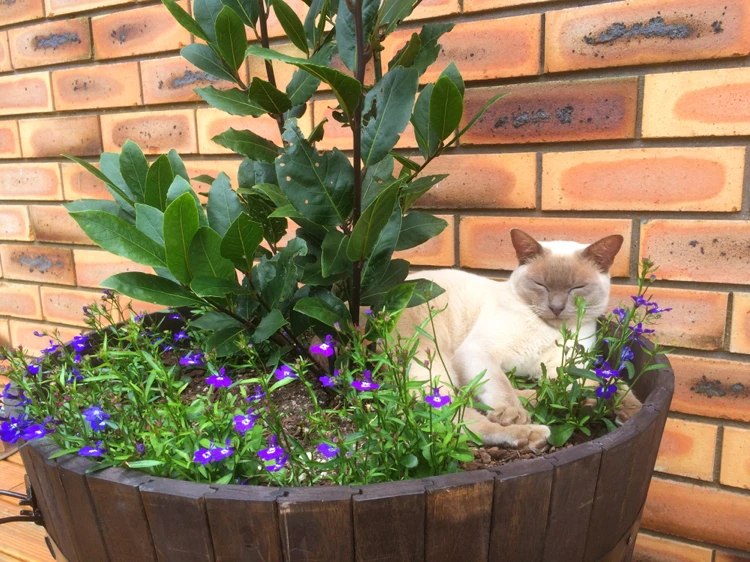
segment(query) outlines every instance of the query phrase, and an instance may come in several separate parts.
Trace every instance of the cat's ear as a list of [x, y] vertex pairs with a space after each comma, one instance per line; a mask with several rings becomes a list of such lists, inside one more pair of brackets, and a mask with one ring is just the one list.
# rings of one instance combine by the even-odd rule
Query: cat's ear
[[532, 237], [528, 234], [519, 229], [514, 228], [510, 232], [511, 239], [520, 265], [524, 265], [544, 252], [544, 248]]
[[610, 235], [590, 245], [583, 250], [582, 255], [596, 264], [600, 271], [604, 273], [608, 272], [613, 262], [623, 243], [624, 238], [620, 235]]

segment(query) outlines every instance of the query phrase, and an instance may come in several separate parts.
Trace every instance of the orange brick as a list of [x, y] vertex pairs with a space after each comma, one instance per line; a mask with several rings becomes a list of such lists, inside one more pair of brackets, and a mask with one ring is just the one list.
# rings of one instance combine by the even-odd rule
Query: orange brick
[[1, 245], [0, 250], [0, 258], [3, 264], [4, 276], [9, 279], [34, 281], [70, 285], [75, 285], [75, 280], [72, 251], [67, 249], [35, 245]]
[[739, 56], [750, 54], [750, 37], [746, 32], [750, 22], [750, 9], [744, 0], [639, 0], [573, 8], [548, 12], [545, 21], [545, 50], [547, 71], [554, 72], [581, 69]]
[[733, 299], [732, 319], [730, 341], [730, 352], [750, 354], [750, 293], [733, 292]]
[[743, 550], [750, 550], [750, 536], [747, 532], [747, 521], [750, 521], [750, 504], [747, 500], [747, 496], [717, 489], [654, 478], [651, 483], [641, 524], [646, 528], [665, 533]]
[[[657, 287], [650, 290], [647, 294], [663, 308], [672, 308], [672, 312], [664, 313], [661, 320], [656, 325], [656, 338], [662, 345], [707, 350], [722, 350], [724, 345], [724, 335], [728, 304], [728, 293], [677, 289]], [[635, 294], [636, 287], [629, 285], [611, 285], [610, 309], [617, 307], [622, 301], [632, 305], [631, 295]]]
[[92, 54], [91, 47], [91, 41], [88, 18], [79, 18], [50, 22], [32, 26], [9, 30], [9, 41], [13, 67], [17, 69], [67, 62], [90, 59]]
[[195, 153], [197, 149], [194, 110], [190, 109], [152, 112], [105, 114], [101, 115], [104, 149], [108, 151], [119, 152], [126, 141], [129, 139], [137, 143], [147, 154], [154, 154], [165, 153], [172, 148], [181, 153]]
[[427, 19], [460, 13], [460, 6], [457, 0], [423, 0], [406, 20], [407, 21]]
[[[647, 75], [645, 81], [642, 131], [644, 137], [660, 137], [750, 135], [750, 68], [728, 68], [717, 70]], [[750, 13], [750, 5], [745, 8]]]
[[[0, 345], [5, 346], [10, 346], [11, 344], [10, 331], [9, 320], [5, 319], [6, 320], [0, 320]], [[0, 376], [0, 378], [4, 379], [1, 384], [4, 386], [10, 380], [5, 377]]]
[[655, 468], [658, 471], [708, 481], [713, 480], [714, 461], [718, 428], [714, 425], [677, 419], [668, 419], [664, 431]]
[[22, 205], [14, 205], [2, 204], [0, 207], [0, 240], [17, 240], [30, 241], [34, 239], [33, 231], [32, 231], [27, 207]]
[[120, 257], [101, 250], [93, 250], [75, 249], [73, 251], [77, 280], [79, 286], [93, 288], [98, 287], [100, 282], [109, 277], [116, 274], [131, 271], [136, 271], [148, 273], [152, 272], [152, 268], [133, 263]]
[[17, 0], [14, 2], [4, 2], [0, 7], [0, 25], [2, 26], [44, 17], [44, 8], [42, 0]]
[[65, 289], [43, 286], [40, 288], [41, 294], [42, 307], [45, 320], [56, 323], [85, 326], [83, 311], [83, 307], [99, 301], [101, 296], [101, 291], [77, 290]]
[[82, 244], [93, 244], [90, 240], [70, 216], [65, 208], [61, 206], [39, 205], [30, 205], [29, 210], [33, 227], [37, 241]]
[[449, 267], [455, 265], [455, 260], [454, 227], [455, 221], [453, 216], [449, 215], [434, 215], [447, 221], [448, 225], [442, 233], [417, 247], [395, 253], [394, 258], [406, 259], [410, 262], [412, 266], [440, 266]]
[[750, 370], [747, 363], [735, 361], [670, 354], [669, 359], [675, 372], [675, 392], [671, 406], [672, 411], [711, 417], [737, 420], [746, 422], [750, 421]]
[[661, 148], [550, 153], [543, 155], [542, 208], [546, 210], [578, 210], [711, 211], [736, 212], [741, 208], [745, 155], [745, 147]]
[[[92, 25], [95, 54], [97, 59], [104, 59], [166, 51], [176, 50], [190, 43], [190, 34], [180, 26], [162, 4], [123, 11], [93, 18]], [[187, 10], [187, 3], [183, 1], [178, 3]]]
[[[208, 160], [184, 161], [189, 177], [193, 178], [203, 174], [216, 178], [220, 172], [224, 172], [230, 179], [232, 187], [236, 189], [238, 185], [237, 177], [239, 166], [243, 160]], [[196, 192], [204, 192], [209, 189], [209, 185], [204, 183], [192, 180], [191, 184]]]
[[0, 281], [0, 315], [22, 318], [41, 319], [41, 306], [39, 294], [39, 287], [35, 285], [11, 283]]
[[419, 200], [416, 206], [422, 208], [476, 209], [485, 208], [534, 208], [536, 204], [536, 153], [515, 153], [513, 154], [485, 154], [479, 155], [457, 154], [446, 154], [430, 163], [422, 175], [449, 174], [448, 178], [440, 182]]
[[16, 75], [11, 75], [0, 77], [0, 115], [14, 115], [27, 113], [48, 112], [53, 111], [53, 105], [49, 71]]
[[21, 149], [17, 121], [13, 120], [0, 120], [0, 158], [21, 158]]
[[572, 82], [551, 82], [504, 86], [467, 90], [461, 127], [465, 127], [470, 119], [495, 95], [501, 93], [508, 94], [493, 105], [461, 139], [461, 144], [495, 144], [576, 141], [603, 139], [633, 138], [635, 134], [637, 79], [634, 77], [602, 80], [584, 80]]
[[[297, 69], [292, 65], [277, 61], [272, 63], [277, 86], [280, 90], [284, 91], [292, 76]], [[267, 81], [265, 61], [255, 56], [248, 56], [249, 72], [250, 76], [257, 76]], [[291, 43], [283, 43], [281, 44], [272, 46], [274, 50], [290, 56], [304, 58], [304, 54], [300, 51]], [[341, 68], [336, 68], [350, 75], [352, 73], [341, 64]], [[319, 90], [324, 90], [329, 89], [325, 83], [321, 83]]]
[[464, 0], [463, 5], [463, 12], [472, 12], [517, 6], [529, 4], [534, 4], [554, 1], [552, 0]]
[[520, 228], [541, 241], [562, 240], [572, 240], [582, 243], [592, 243], [605, 236], [613, 234], [622, 234], [626, 241], [615, 259], [611, 274], [616, 277], [628, 276], [629, 270], [631, 227], [631, 221], [622, 219], [578, 219], [556, 218], [494, 217], [462, 217], [460, 223], [460, 262], [463, 267], [486, 269], [496, 269], [510, 271], [517, 267], [517, 259], [508, 234], [512, 228]]
[[750, 562], [750, 554], [745, 555], [738, 553], [733, 553], [716, 550], [715, 555], [714, 562]]
[[[198, 145], [201, 154], [235, 154], [231, 151], [211, 141], [212, 137], [222, 133], [231, 127], [237, 130], [249, 130], [281, 146], [281, 139], [276, 120], [267, 115], [258, 118], [248, 117], [238, 117], [229, 115], [217, 109], [197, 109]], [[298, 120], [298, 124], [305, 135], [311, 130], [309, 110], [305, 115]]]
[[33, 355], [40, 355], [40, 350], [48, 346], [49, 338], [40, 338], [33, 333], [47, 329], [51, 334], [57, 332], [61, 340], [65, 342], [70, 341], [76, 335], [80, 334], [81, 330], [76, 328], [61, 326], [56, 326], [49, 324], [43, 324], [39, 321], [33, 322], [10, 320], [10, 328], [12, 344], [15, 346], [20, 346], [29, 351]]
[[[464, 80], [482, 80], [533, 75], [539, 73], [539, 62], [541, 43], [541, 16], [537, 14], [516, 17], [463, 23], [458, 23], [452, 31], [442, 36], [439, 41], [442, 47], [440, 54], [435, 62], [421, 78], [421, 83], [434, 82], [451, 61], [455, 61]], [[387, 39], [382, 57], [384, 69], [387, 69], [387, 63], [419, 28], [399, 30]]]
[[92, 9], [97, 9], [108, 6], [133, 2], [138, 0], [45, 0], [46, 12], [48, 16], [79, 12]]
[[139, 71], [137, 61], [123, 63], [82, 67], [53, 71], [52, 78], [56, 110], [67, 110], [133, 106], [141, 104], [141, 95]]
[[28, 163], [21, 163], [17, 164], [0, 164], [0, 200], [62, 200], [62, 187], [59, 166], [55, 163], [32, 164]]
[[[90, 173], [80, 165], [70, 162], [65, 162], [61, 164], [62, 174], [62, 179], [64, 191], [64, 197], [66, 200], [87, 199], [113, 199], [112, 195], [108, 192], [103, 182]], [[98, 168], [98, 163], [91, 163], [96, 167]]]
[[3, 31], [0, 34], [0, 72], [6, 72], [12, 69], [9, 47], [8, 42], [8, 36], [7, 32]]
[[731, 427], [725, 427], [723, 437], [722, 460], [720, 482], [725, 485], [748, 489], [750, 489], [750, 429], [746, 429]]
[[[277, 19], [273, 9], [270, 9], [267, 24], [268, 33], [271, 38], [284, 36], [285, 35], [283, 30]], [[303, 22], [308, 11], [308, 5], [303, 2], [303, 0], [287, 0], [287, 4], [293, 9]], [[253, 32], [248, 27], [247, 32], [248, 38], [255, 39]]]
[[708, 220], [690, 221], [654, 220], [644, 222], [641, 227], [641, 238], [640, 257], [649, 257], [660, 267], [656, 274], [658, 278], [676, 280], [750, 284], [750, 262], [747, 258], [750, 245], [750, 221], [728, 221]]
[[95, 115], [87, 116], [61, 117], [42, 119], [28, 119], [19, 121], [19, 126], [22, 149], [24, 157], [58, 157], [64, 154], [77, 156], [90, 155], [99, 155], [102, 151], [102, 141], [99, 126], [99, 118]]
[[692, 545], [664, 538], [651, 536], [640, 532], [637, 536], [637, 540], [633, 558], [633, 562], [711, 562], [711, 557], [712, 551], [707, 548]]

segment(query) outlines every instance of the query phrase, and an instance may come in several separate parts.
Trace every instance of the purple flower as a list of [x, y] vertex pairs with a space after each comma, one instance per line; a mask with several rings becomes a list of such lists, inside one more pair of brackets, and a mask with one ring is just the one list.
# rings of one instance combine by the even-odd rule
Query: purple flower
[[79, 381], [84, 380], [84, 377], [76, 367], [72, 367], [72, 369], [71, 370], [74, 376], [69, 377], [65, 382], [70, 383], [74, 381]]
[[8, 421], [4, 422], [0, 425], [0, 440], [12, 444], [16, 443], [23, 435], [26, 429], [31, 426], [33, 422], [24, 418], [17, 418], [11, 417]]
[[634, 336], [639, 335], [654, 333], [655, 331], [656, 330], [644, 328], [642, 322], [639, 322], [637, 325], [632, 327], [632, 330], [633, 334], [631, 337], [632, 340]]
[[364, 381], [352, 381], [351, 386], [360, 392], [374, 390], [381, 388], [379, 384], [372, 381], [371, 373], [368, 369], [363, 372]]
[[335, 457], [339, 452], [340, 448], [326, 443], [322, 443], [317, 446], [317, 451], [327, 459], [331, 459]]
[[322, 375], [324, 376], [319, 377], [319, 380], [324, 387], [334, 387], [336, 384], [336, 379], [327, 375]]
[[108, 289], [103, 289], [103, 291], [102, 291], [104, 296], [110, 298], [114, 297], [114, 293], [112, 290]]
[[23, 435], [23, 439], [28, 441], [41, 438], [47, 435], [50, 431], [43, 426], [39, 424], [35, 424], [30, 426], [24, 431]]
[[45, 335], [45, 334], [36, 330], [32, 333], [37, 337], [44, 337]]
[[174, 334], [174, 339], [175, 341], [188, 340], [189, 338], [187, 332], [183, 331], [179, 331]]
[[225, 368], [223, 367], [219, 370], [219, 374], [212, 375], [205, 380], [208, 384], [217, 388], [223, 388], [231, 386], [232, 380], [227, 376], [225, 376]]
[[253, 428], [258, 417], [258, 416], [252, 413], [252, 409], [249, 409], [247, 415], [238, 415], [234, 417], [233, 422], [233, 428], [242, 435], [243, 435], [249, 430]]
[[294, 379], [298, 378], [297, 374], [286, 364], [282, 364], [282, 366], [274, 371], [275, 378], [278, 380], [283, 380], [289, 378], [294, 378]]
[[182, 316], [178, 313], [179, 312], [173, 311], [168, 316], [169, 319], [178, 320], [182, 320]]
[[622, 362], [627, 361], [632, 361], [634, 358], [634, 354], [631, 348], [627, 346], [624, 346], [621, 351], [621, 355], [620, 358]]
[[613, 310], [613, 314], [619, 319], [620, 323], [624, 323], [626, 320], [626, 315], [627, 315], [626, 311], [622, 308], [617, 308]]
[[613, 377], [619, 377], [622, 367], [619, 369], [613, 369], [608, 361], [604, 361], [601, 367], [594, 369], [596, 376], [601, 378], [606, 379]]
[[335, 351], [334, 348], [336, 342], [331, 341], [329, 340], [330, 336], [327, 336], [326, 341], [316, 345], [313, 345], [309, 348], [311, 353], [320, 355], [325, 357], [329, 357], [333, 355]]
[[371, 316], [373, 313], [372, 309], [371, 308], [367, 308], [364, 312], [365, 315]]
[[27, 366], [27, 370], [30, 374], [35, 375], [39, 374], [40, 366], [37, 364], [31, 364]]
[[451, 397], [447, 395], [440, 395], [440, 387], [433, 387], [433, 394], [427, 395], [425, 396], [424, 400], [434, 408], [438, 409], [451, 403]]
[[263, 398], [266, 394], [267, 393], [263, 392], [261, 387], [256, 385], [255, 389], [255, 393], [247, 397], [246, 400], [248, 402], [254, 402], [259, 400]]
[[664, 312], [668, 312], [672, 310], [672, 308], [660, 308], [656, 302], [651, 302], [649, 305], [650, 308], [647, 309], [647, 313], [650, 314], [659, 314]]
[[262, 449], [257, 453], [260, 458], [265, 461], [277, 460], [281, 458], [285, 455], [285, 450], [277, 445], [277, 438], [274, 434], [269, 441], [269, 447]]
[[203, 365], [201, 354], [198, 352], [191, 354], [189, 353], [183, 357], [179, 361], [180, 365], [185, 366], [199, 366]]
[[82, 359], [82, 357], [80, 353], [76, 353], [76, 354], [74, 357], [74, 363], [81, 363]]
[[91, 426], [92, 430], [97, 431], [103, 430], [106, 426], [105, 420], [110, 419], [110, 415], [102, 410], [100, 406], [96, 405], [88, 408], [82, 413], [84, 418]]
[[145, 444], [141, 443], [137, 443], [139, 444], [136, 444], [136, 450], [139, 456], [143, 456], [146, 452], [146, 448]]
[[214, 457], [211, 449], [203, 448], [198, 450], [194, 454], [194, 462], [205, 465], [213, 461]]
[[103, 456], [107, 449], [102, 448], [102, 441], [98, 441], [95, 446], [87, 446], [83, 447], [78, 451], [78, 455], [82, 456], [91, 457], [99, 457]]
[[640, 306], [648, 306], [651, 304], [649, 300], [645, 298], [641, 295], [636, 295], [638, 296], [634, 296], [630, 297], [633, 299], [636, 308]]
[[78, 335], [73, 338], [70, 345], [77, 351], [81, 352], [85, 350], [88, 346], [88, 336], [84, 335]]
[[227, 439], [224, 447], [218, 447], [211, 450], [212, 457], [214, 462], [218, 462], [230, 456], [234, 453], [234, 450], [229, 447], [230, 443], [230, 439]]
[[11, 384], [10, 382], [5, 385], [4, 390], [0, 394], [0, 398], [5, 399], [14, 399], [18, 398], [18, 395], [11, 394], [10, 391]]
[[41, 352], [43, 353], [50, 354], [55, 352], [59, 347], [59, 345], [55, 344], [54, 344], [53, 340], [49, 340], [50, 345], [47, 347], [42, 349]]
[[596, 391], [597, 396], [601, 399], [608, 400], [614, 395], [617, 390], [617, 386], [613, 384], [606, 385], [606, 384], [597, 388]]
[[270, 472], [276, 472], [282, 469], [285, 465], [288, 460], [289, 456], [285, 455], [278, 459], [274, 464], [265, 466], [265, 469]]

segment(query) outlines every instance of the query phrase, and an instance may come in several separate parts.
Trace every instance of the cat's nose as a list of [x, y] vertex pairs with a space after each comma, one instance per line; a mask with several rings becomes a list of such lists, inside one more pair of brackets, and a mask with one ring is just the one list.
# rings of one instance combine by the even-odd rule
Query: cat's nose
[[552, 311], [555, 316], [559, 316], [563, 311], [565, 309], [565, 305], [563, 303], [562, 305], [550, 303], [549, 306], [550, 310]]

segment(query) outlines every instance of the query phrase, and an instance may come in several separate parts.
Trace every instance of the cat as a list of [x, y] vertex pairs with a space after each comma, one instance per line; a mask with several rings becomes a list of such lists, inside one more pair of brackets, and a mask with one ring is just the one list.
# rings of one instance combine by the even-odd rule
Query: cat
[[[482, 438], [484, 445], [531, 449], [538, 454], [547, 448], [550, 428], [532, 423], [505, 373], [515, 368], [518, 375], [536, 380], [542, 375], [541, 364], [545, 364], [548, 375], [555, 376], [555, 370], [561, 363], [562, 353], [556, 342], [561, 339], [560, 328], [563, 322], [575, 327], [577, 311], [574, 302], [576, 295], [585, 298], [587, 306], [580, 334], [581, 344], [588, 349], [592, 345], [599, 316], [606, 312], [610, 290], [609, 270], [624, 240], [621, 235], [610, 235], [589, 245], [569, 241], [539, 242], [518, 228], [509, 233], [519, 264], [507, 282], [499, 282], [456, 269], [424, 271], [411, 275], [411, 279], [429, 279], [445, 289], [445, 293], [429, 302], [436, 309], [448, 308], [434, 317], [436, 340], [448, 371], [436, 359], [432, 366], [433, 377], [439, 374], [442, 385], [452, 380], [458, 386], [464, 386], [485, 369], [485, 384], [480, 388], [478, 400], [494, 409], [485, 416], [476, 410], [467, 410], [465, 417], [471, 430]], [[426, 318], [425, 306], [407, 308], [398, 320], [397, 329], [402, 336], [409, 337]], [[410, 378], [427, 381], [430, 371], [424, 366], [431, 341], [421, 336], [420, 352], [411, 367]], [[630, 392], [623, 415], [632, 415], [641, 405]]]

